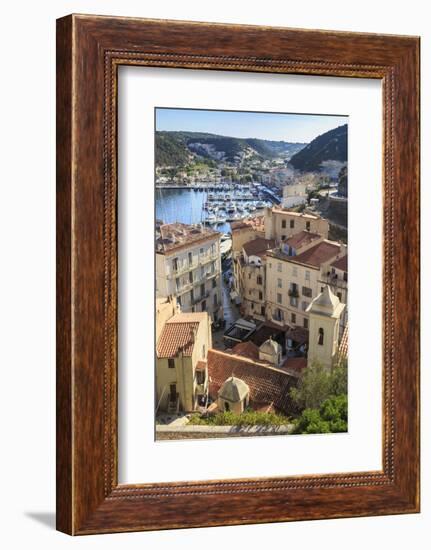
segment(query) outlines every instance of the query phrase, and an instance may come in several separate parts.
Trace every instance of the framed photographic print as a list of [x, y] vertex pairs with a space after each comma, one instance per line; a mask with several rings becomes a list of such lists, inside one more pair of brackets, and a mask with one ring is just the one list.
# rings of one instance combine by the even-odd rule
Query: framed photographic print
[[57, 528], [69, 534], [82, 534], [419, 512], [419, 39], [414, 37], [123, 18], [71, 15], [57, 21]]

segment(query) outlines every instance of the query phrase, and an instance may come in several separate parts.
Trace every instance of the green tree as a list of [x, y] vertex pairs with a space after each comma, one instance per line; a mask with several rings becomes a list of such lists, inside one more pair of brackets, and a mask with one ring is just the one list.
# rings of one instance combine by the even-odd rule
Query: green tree
[[305, 409], [302, 413], [296, 424], [295, 429], [295, 433], [307, 434], [326, 433], [330, 433], [330, 427], [328, 422], [322, 419], [318, 410], [314, 409]]
[[305, 409], [295, 424], [295, 433], [303, 433], [307, 434], [316, 433], [335, 433], [347, 431], [347, 417], [348, 413], [347, 400], [347, 395], [341, 395], [337, 396], [332, 396], [324, 401], [319, 409]]
[[301, 409], [318, 409], [323, 402], [331, 394], [331, 378], [330, 374], [324, 366], [317, 362], [313, 362], [311, 365], [305, 368], [299, 381], [297, 387], [290, 390], [290, 396], [297, 407]]

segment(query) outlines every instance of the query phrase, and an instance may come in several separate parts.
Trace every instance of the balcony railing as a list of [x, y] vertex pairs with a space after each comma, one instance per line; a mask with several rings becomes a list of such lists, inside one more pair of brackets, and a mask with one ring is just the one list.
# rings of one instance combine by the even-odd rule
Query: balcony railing
[[206, 299], [210, 296], [210, 292], [208, 291], [207, 291], [203, 294], [202, 294], [198, 297], [194, 297], [191, 301], [192, 305], [195, 305]]
[[172, 276], [177, 276], [187, 272], [198, 267], [199, 263], [198, 261], [195, 261], [191, 263], [186, 262], [176, 267], [172, 266], [171, 275]]

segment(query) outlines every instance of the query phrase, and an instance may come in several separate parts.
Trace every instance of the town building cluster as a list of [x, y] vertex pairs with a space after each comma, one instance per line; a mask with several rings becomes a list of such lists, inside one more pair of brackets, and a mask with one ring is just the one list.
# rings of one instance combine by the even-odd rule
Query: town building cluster
[[[299, 212], [279, 206], [265, 209], [263, 215], [232, 223], [232, 277], [230, 283], [230, 299], [240, 307], [241, 318], [224, 332], [225, 349], [213, 345], [212, 325], [223, 318], [220, 233], [199, 225], [171, 224], [156, 224], [156, 414], [199, 411], [203, 412], [228, 411], [239, 413], [248, 408], [260, 411], [274, 411], [290, 415], [295, 411], [289, 394], [306, 366], [316, 361], [329, 369], [347, 355], [347, 284], [348, 278], [347, 245], [328, 239], [329, 225], [327, 220], [306, 210]], [[302, 201], [303, 192], [299, 189], [285, 200]]]

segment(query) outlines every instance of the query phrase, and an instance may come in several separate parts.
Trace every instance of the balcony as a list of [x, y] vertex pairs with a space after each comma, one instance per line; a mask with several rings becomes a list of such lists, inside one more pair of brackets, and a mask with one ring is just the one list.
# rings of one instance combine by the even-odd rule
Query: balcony
[[212, 261], [216, 260], [220, 258], [220, 253], [207, 253], [207, 254], [199, 256], [199, 265], [204, 265], [209, 262]]
[[208, 291], [207, 291], [203, 294], [202, 294], [198, 297], [196, 297], [191, 300], [191, 304], [194, 305], [195, 305], [206, 299], [210, 296], [210, 292]]
[[299, 298], [299, 293], [297, 288], [290, 288], [288, 291], [288, 296], [292, 298]]
[[191, 263], [186, 262], [176, 267], [176, 268], [172, 267], [171, 272], [171, 277], [175, 277], [188, 272], [189, 271], [198, 267], [199, 263], [195, 261]]

